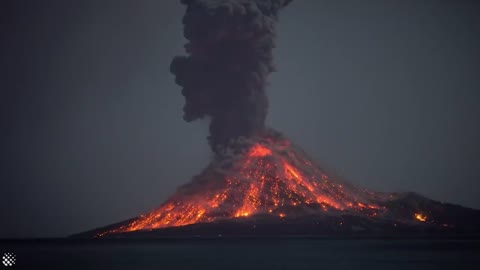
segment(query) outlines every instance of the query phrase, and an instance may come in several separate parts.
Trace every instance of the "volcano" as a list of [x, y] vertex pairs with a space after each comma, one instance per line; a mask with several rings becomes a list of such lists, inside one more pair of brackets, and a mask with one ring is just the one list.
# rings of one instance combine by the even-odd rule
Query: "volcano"
[[290, 4], [291, 0], [180, 0], [187, 8], [183, 18], [186, 56], [177, 56], [171, 61], [170, 69], [185, 98], [183, 119], [188, 122], [206, 117], [210, 120], [208, 141], [215, 156], [210, 164], [189, 183], [179, 188], [174, 195], [155, 210], [132, 219], [84, 233], [76, 236], [96, 237], [226, 235], [252, 235], [325, 234], [374, 232], [379, 233], [418, 232], [476, 232], [480, 224], [480, 215], [478, 210], [437, 202], [414, 193], [381, 193], [354, 186], [329, 173], [281, 133], [265, 127], [268, 105], [266, 92], [267, 76], [274, 70], [272, 50], [275, 46], [275, 24], [280, 10]]
[[232, 151], [219, 154], [203, 172], [193, 178], [191, 182], [179, 188], [175, 194], [155, 210], [130, 220], [81, 234], [77, 236], [111, 237], [144, 236], [243, 235], [298, 234], [379, 233], [401, 233], [477, 232], [480, 222], [480, 211], [434, 201], [414, 193], [381, 193], [357, 187], [330, 174], [317, 164], [287, 138], [276, 131], [268, 130], [262, 134], [238, 141]]

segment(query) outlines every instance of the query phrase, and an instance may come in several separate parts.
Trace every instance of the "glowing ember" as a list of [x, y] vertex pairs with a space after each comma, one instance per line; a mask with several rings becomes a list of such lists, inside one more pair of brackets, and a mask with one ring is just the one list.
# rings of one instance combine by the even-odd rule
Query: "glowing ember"
[[422, 222], [425, 222], [427, 220], [427, 216], [425, 215], [419, 214], [421, 213], [416, 213], [415, 216], [416, 219]]

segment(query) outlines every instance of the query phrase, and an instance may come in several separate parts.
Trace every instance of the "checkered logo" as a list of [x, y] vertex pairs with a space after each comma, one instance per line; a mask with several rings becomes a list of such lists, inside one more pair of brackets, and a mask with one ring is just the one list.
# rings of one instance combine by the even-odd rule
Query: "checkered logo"
[[12, 253], [4, 253], [2, 258], [2, 262], [5, 266], [9, 267], [14, 265], [16, 260], [15, 255]]

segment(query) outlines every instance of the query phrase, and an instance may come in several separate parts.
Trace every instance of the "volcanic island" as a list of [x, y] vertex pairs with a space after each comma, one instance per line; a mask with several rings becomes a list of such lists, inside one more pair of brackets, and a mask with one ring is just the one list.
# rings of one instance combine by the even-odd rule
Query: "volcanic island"
[[188, 42], [185, 46], [187, 56], [178, 56], [173, 59], [170, 69], [185, 98], [184, 120], [189, 121], [207, 117], [210, 121], [210, 133], [208, 141], [214, 155], [209, 165], [188, 183], [178, 188], [176, 192], [155, 210], [125, 221], [77, 234], [72, 237], [89, 238], [141, 238], [176, 237], [279, 236], [299, 235], [312, 236], [347, 235], [465, 235], [478, 234], [480, 226], [480, 211], [452, 204], [435, 201], [413, 192], [383, 193], [358, 187], [327, 171], [298, 146], [280, 132], [265, 126], [268, 104], [266, 92], [267, 76], [274, 70], [272, 50], [275, 46], [275, 23], [278, 19], [278, 12], [289, 4], [291, 0], [181, 0], [187, 9], [183, 19], [184, 35]]

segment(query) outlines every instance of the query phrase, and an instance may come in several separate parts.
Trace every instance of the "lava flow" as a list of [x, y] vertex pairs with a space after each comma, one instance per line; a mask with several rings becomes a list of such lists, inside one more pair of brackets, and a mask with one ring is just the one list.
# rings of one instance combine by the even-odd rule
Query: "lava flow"
[[349, 184], [330, 177], [298, 148], [281, 135], [274, 133], [255, 138], [244, 143], [246, 151], [227, 157], [227, 153], [214, 162], [190, 183], [180, 188], [175, 195], [154, 211], [136, 218], [133, 222], [108, 231], [103, 232], [97, 235], [102, 236], [106, 234], [146, 230], [200, 223], [206, 223], [224, 219], [250, 217], [263, 214], [283, 218], [309, 214], [330, 212], [335, 213], [353, 213], [370, 216], [382, 215], [387, 211], [381, 202], [390, 196], [372, 192], [365, 189], [354, 188]]

